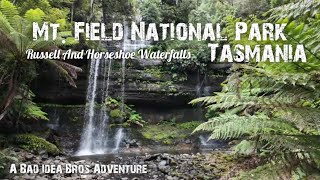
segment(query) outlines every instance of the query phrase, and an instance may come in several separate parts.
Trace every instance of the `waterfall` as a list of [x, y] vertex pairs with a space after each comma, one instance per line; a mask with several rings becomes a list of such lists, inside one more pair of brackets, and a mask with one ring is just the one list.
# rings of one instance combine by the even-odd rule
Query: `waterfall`
[[123, 129], [122, 127], [118, 129], [116, 133], [115, 138], [116, 142], [115, 140], [115, 146], [114, 144], [115, 148], [113, 150], [113, 152], [117, 152], [119, 151], [120, 143], [121, 143], [124, 136]]
[[[121, 97], [121, 108], [122, 120], [122, 122], [124, 117], [125, 111], [125, 82], [126, 64], [126, 59], [124, 58], [123, 57], [121, 65], [122, 67], [122, 78]], [[113, 152], [117, 152], [119, 149], [120, 144], [124, 136], [123, 129], [123, 127], [120, 127], [117, 131], [115, 137], [114, 138], [115, 143], [115, 147], [113, 150]], [[128, 27], [126, 22], [124, 20], [124, 37], [122, 46], [122, 50], [125, 52], [129, 51], [128, 50], [127, 45], [130, 44], [130, 40], [128, 38]]]
[[57, 113], [57, 109], [54, 109], [54, 111], [53, 116], [52, 114], [49, 118], [50, 120], [48, 124], [48, 127], [53, 130], [58, 130], [60, 122], [60, 117], [58, 111]]
[[94, 120], [95, 110], [94, 110], [97, 86], [98, 72], [100, 63], [100, 59], [96, 59], [91, 60], [90, 68], [89, 83], [87, 90], [87, 103], [85, 111], [85, 117], [87, 121], [84, 127], [85, 127], [81, 139], [80, 148], [78, 153], [76, 154], [81, 155], [85, 155], [92, 154], [96, 153], [94, 145], [95, 143], [93, 136], [96, 130], [96, 128], [94, 125]]
[[[109, 140], [108, 135], [109, 129], [108, 125], [109, 121], [106, 104], [104, 103], [105, 99], [109, 96], [109, 87], [110, 77], [112, 69], [112, 60], [96, 59], [98, 60], [91, 60], [90, 69], [89, 81], [87, 91], [87, 103], [85, 113], [85, 117], [86, 123], [84, 127], [79, 149], [76, 155], [81, 155], [102, 154], [107, 153], [109, 149], [108, 144]], [[102, 89], [101, 99], [102, 103], [99, 108], [94, 108], [98, 102], [96, 97], [98, 88]], [[97, 82], [99, 75], [103, 75], [102, 86]]]
[[122, 59], [122, 82], [121, 95], [122, 95], [121, 99], [122, 97], [121, 102], [122, 102], [121, 107], [121, 109], [122, 115], [125, 111], [124, 107], [125, 99], [125, 78], [126, 64], [126, 60], [124, 59]]
[[[100, 117], [100, 122], [98, 125], [99, 129], [97, 135], [97, 152], [98, 154], [102, 154], [108, 151], [108, 132], [110, 131], [107, 131], [109, 121], [109, 117], [107, 113], [107, 108], [105, 103], [102, 103], [102, 105], [99, 113]], [[109, 83], [111, 71], [112, 70], [111, 68], [112, 62], [110, 58], [109, 61], [105, 60], [104, 63], [104, 67], [102, 68], [103, 78], [103, 82], [102, 91], [103, 89], [102, 98], [102, 102], [104, 102], [107, 98], [108, 97]], [[108, 68], [105, 67], [109, 66], [108, 67]]]
[[[87, 102], [85, 112], [85, 123], [83, 128], [83, 132], [81, 138], [79, 150], [75, 154], [79, 156], [84, 155], [88, 155], [110, 153], [118, 152], [122, 141], [125, 134], [123, 127], [119, 127], [116, 131], [113, 137], [112, 136], [110, 127], [108, 126], [109, 122], [109, 116], [107, 112], [107, 108], [104, 102], [109, 95], [109, 87], [110, 77], [112, 70], [112, 60], [108, 59], [92, 59], [90, 65], [90, 70], [88, 82], [87, 93]], [[139, 49], [147, 46], [149, 42], [141, 41], [132, 41], [128, 38], [129, 36], [129, 29], [125, 21], [125, 30], [124, 28], [125, 36], [121, 47], [124, 52], [132, 52]], [[122, 59], [122, 74], [121, 101], [122, 103], [121, 110], [123, 114], [125, 112], [125, 108], [124, 104], [125, 100], [125, 83], [126, 63], [126, 59]], [[101, 96], [97, 97], [99, 90], [102, 90]], [[103, 81], [102, 83], [98, 83], [98, 79]], [[98, 103], [101, 98], [102, 103]], [[91, 5], [93, 5], [93, 0], [92, 1]]]

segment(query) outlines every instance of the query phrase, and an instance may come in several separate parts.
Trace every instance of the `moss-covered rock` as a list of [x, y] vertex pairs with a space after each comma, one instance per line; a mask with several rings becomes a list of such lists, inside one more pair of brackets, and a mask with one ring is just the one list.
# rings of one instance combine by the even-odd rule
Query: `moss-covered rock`
[[[174, 144], [178, 142], [180, 142], [190, 137], [193, 129], [191, 129], [189, 124], [183, 124], [185, 123], [178, 124], [166, 123], [162, 123], [164, 124], [148, 125], [142, 128], [142, 135], [147, 139], [162, 143], [167, 145]], [[187, 127], [189, 128], [184, 128]]]
[[111, 110], [110, 113], [111, 118], [121, 118], [122, 117], [122, 113], [120, 109], [113, 109], [115, 110]]
[[189, 122], [188, 122], [177, 124], [178, 127], [184, 129], [193, 130], [203, 122], [197, 121], [191, 121]]
[[32, 134], [20, 134], [18, 135], [14, 135], [13, 140], [16, 145], [28, 151], [34, 151], [38, 152], [42, 150], [45, 150], [49, 154], [56, 155], [60, 153], [60, 151], [57, 147], [57, 146], [49, 142], [44, 139], [39, 137]]

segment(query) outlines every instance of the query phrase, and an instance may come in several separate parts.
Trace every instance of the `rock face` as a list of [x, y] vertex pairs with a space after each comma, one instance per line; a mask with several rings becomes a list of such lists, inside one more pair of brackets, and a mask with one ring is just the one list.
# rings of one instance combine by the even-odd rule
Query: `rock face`
[[[167, 71], [160, 70], [164, 63], [159, 60], [143, 60], [135, 59], [133, 60], [128, 60], [126, 64], [125, 89], [125, 103], [128, 105], [134, 105], [133, 109], [141, 115], [143, 120], [151, 124], [158, 123], [165, 120], [177, 122], [198, 121], [204, 120], [204, 112], [196, 107], [189, 106], [188, 102], [197, 97], [210, 94], [214, 91], [220, 91], [220, 83], [226, 78], [222, 73], [226, 67], [215, 67], [206, 75], [190, 74], [178, 74]], [[77, 88], [73, 88], [64, 80], [50, 70], [42, 72], [37, 80], [33, 85], [33, 91], [36, 95], [36, 101], [43, 103], [62, 104], [69, 105], [60, 108], [50, 106], [44, 109], [50, 116], [49, 127], [53, 129], [57, 137], [62, 137], [61, 145], [66, 152], [72, 154], [78, 147], [79, 142], [84, 123], [84, 116], [89, 70], [87, 61], [75, 61], [70, 63], [82, 68], [83, 72], [78, 75], [78, 79], [76, 80]], [[116, 60], [112, 62], [112, 71], [110, 74], [109, 95], [113, 98], [121, 99], [122, 95], [122, 72], [121, 61]], [[101, 72], [97, 83], [103, 83], [107, 78]], [[101, 97], [105, 89], [97, 89], [97, 98]], [[131, 138], [142, 139], [134, 135], [134, 131], [127, 132]], [[131, 142], [127, 142], [127, 146], [136, 146], [136, 143]], [[104, 101], [100, 98], [100, 102]]]
[[[133, 60], [128, 60], [126, 65], [125, 88], [125, 100], [127, 104], [139, 105], [149, 107], [149, 105], [166, 107], [173, 106], [184, 106], [191, 100], [202, 95], [208, 95], [215, 91], [220, 91], [220, 83], [225, 79], [225, 75], [217, 75], [229, 66], [212, 66], [212, 72], [208, 72], [212, 75], [185, 74], [181, 75], [181, 74], [172, 73], [168, 71], [164, 72], [159, 70], [159, 67], [163, 65], [162, 60], [147, 60], [135, 59]], [[80, 62], [69, 62], [82, 68], [83, 72], [78, 75], [78, 79], [76, 81], [77, 88], [73, 88], [64, 80], [50, 70], [42, 72], [37, 80], [33, 84], [33, 90], [36, 95], [36, 101], [41, 102], [59, 104], [85, 104], [86, 93], [87, 89], [89, 69], [87, 61], [84, 60]], [[110, 78], [109, 94], [113, 97], [120, 98], [122, 94], [121, 93], [122, 81], [121, 62], [116, 60], [113, 63], [112, 72]], [[101, 76], [98, 80], [98, 83], [103, 83], [105, 77]], [[104, 91], [103, 89], [98, 89], [98, 93], [97, 98]]]

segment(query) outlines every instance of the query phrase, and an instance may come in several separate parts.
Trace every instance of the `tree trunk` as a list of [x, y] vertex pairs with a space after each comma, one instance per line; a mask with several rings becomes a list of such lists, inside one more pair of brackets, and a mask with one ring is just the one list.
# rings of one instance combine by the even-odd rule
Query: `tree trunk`
[[11, 76], [11, 78], [9, 82], [8, 92], [4, 99], [4, 100], [1, 106], [1, 111], [0, 120], [2, 120], [8, 111], [8, 107], [10, 106], [13, 101], [14, 98], [16, 94], [17, 86], [17, 77], [15, 73], [14, 72]]

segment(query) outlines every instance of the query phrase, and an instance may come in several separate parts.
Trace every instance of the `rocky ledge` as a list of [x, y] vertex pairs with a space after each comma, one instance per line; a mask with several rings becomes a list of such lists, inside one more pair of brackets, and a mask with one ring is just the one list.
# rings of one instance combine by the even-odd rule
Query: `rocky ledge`
[[[125, 99], [128, 104], [141, 105], [156, 105], [167, 107], [168, 105], [173, 106], [181, 105], [186, 106], [189, 101], [199, 96], [212, 94], [210, 93], [221, 90], [220, 83], [224, 81], [227, 75], [225, 72], [231, 65], [216, 65], [212, 64], [206, 74], [201, 74], [193, 72], [177, 73], [173, 73], [169, 71], [163, 70], [163, 65], [162, 61], [156, 60], [147, 60], [135, 59], [127, 62], [125, 72]], [[87, 61], [75, 62], [70, 63], [82, 68], [83, 72], [78, 74], [76, 82], [77, 88], [72, 87], [62, 78], [51, 70], [41, 72], [37, 79], [33, 82], [32, 87], [33, 92], [37, 95], [35, 100], [38, 102], [61, 104], [85, 104], [90, 66]], [[106, 77], [108, 73], [104, 73], [106, 66], [101, 64], [97, 85], [101, 85], [97, 89], [97, 97], [100, 97], [106, 89], [101, 88], [106, 79], [110, 79], [109, 86], [109, 95], [115, 98], [122, 98], [122, 69], [120, 61], [113, 61], [111, 70], [110, 77]]]

